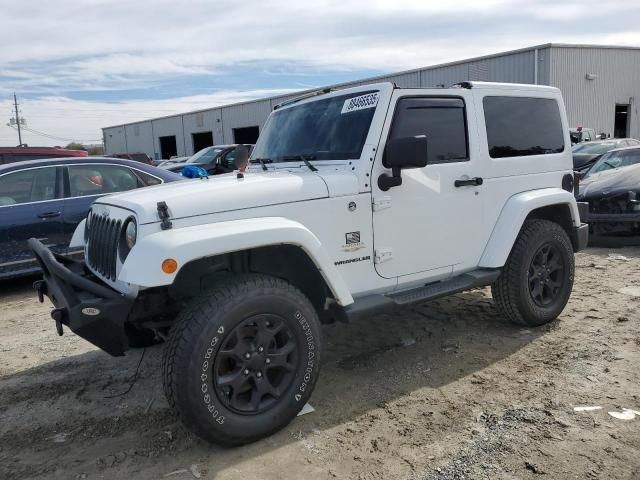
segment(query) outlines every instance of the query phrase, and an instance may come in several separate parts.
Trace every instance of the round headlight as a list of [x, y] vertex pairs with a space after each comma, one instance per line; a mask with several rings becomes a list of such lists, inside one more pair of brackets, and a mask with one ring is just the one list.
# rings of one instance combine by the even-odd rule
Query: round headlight
[[134, 220], [130, 220], [127, 224], [125, 232], [125, 238], [126, 244], [129, 250], [132, 249], [136, 242], [137, 234], [137, 228], [136, 224]]

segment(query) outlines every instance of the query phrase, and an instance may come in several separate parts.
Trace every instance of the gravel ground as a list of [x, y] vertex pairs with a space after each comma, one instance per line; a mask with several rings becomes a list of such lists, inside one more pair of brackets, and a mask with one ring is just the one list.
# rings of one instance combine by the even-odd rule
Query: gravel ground
[[[640, 255], [640, 248], [591, 249], [577, 255], [576, 284], [572, 298], [560, 320], [540, 329], [525, 329], [506, 323], [497, 313], [486, 288], [372, 317], [357, 323], [324, 326], [325, 361], [311, 404], [316, 411], [296, 419], [284, 431], [247, 447], [224, 449], [202, 442], [186, 431], [171, 413], [162, 393], [160, 367], [161, 346], [133, 351], [123, 358], [112, 358], [70, 333], [58, 338], [48, 314], [49, 304], [38, 305], [27, 281], [0, 282], [0, 478], [107, 479], [263, 479], [336, 478], [369, 480], [387, 478], [428, 479], [640, 479], [640, 416], [624, 421], [608, 414], [626, 408], [640, 411], [640, 295]], [[575, 412], [575, 406], [600, 406], [599, 411]], [[132, 381], [140, 360], [138, 379]]]

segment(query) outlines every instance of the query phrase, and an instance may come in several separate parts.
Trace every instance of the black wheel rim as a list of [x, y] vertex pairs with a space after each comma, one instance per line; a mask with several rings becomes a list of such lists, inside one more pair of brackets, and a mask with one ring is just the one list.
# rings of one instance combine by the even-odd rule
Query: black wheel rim
[[528, 278], [529, 290], [534, 303], [542, 307], [546, 307], [552, 304], [560, 295], [564, 286], [565, 263], [560, 249], [552, 243], [546, 243], [540, 247], [534, 255], [531, 262], [528, 273]]
[[230, 409], [236, 413], [248, 415], [261, 413], [273, 407], [288, 389], [294, 377], [298, 350], [292, 331], [280, 316], [269, 314], [264, 314], [251, 317], [241, 322], [226, 335], [216, 357], [213, 374], [214, 387], [220, 400]]

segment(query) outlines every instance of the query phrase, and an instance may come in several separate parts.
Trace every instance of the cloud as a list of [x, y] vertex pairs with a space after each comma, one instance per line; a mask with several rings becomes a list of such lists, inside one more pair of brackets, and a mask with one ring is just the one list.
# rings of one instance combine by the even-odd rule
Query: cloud
[[[461, 2], [441, 2], [433, 0], [316, 0], [312, 2], [286, 2], [279, 0], [193, 0], [189, 1], [163, 0], [32, 0], [5, 2], [0, 12], [0, 106], [6, 105], [14, 89], [21, 95], [33, 121], [51, 113], [39, 111], [58, 97], [95, 104], [94, 112], [115, 108], [122, 116], [98, 117], [91, 123], [101, 126], [130, 120], [125, 111], [136, 110], [137, 118], [173, 108], [161, 103], [171, 98], [191, 98], [202, 93], [233, 96], [244, 90], [256, 92], [266, 89], [285, 89], [327, 84], [363, 76], [430, 65], [549, 42], [640, 44], [637, 23], [640, 13], [638, 0], [564, 0], [481, 0]], [[89, 122], [79, 122], [72, 111], [66, 111], [56, 128], [70, 136], [99, 137], [99, 130], [86, 131]], [[1, 142], [8, 134], [2, 130]]]
[[[292, 92], [297, 89], [260, 89], [241, 91], [220, 91], [210, 94], [197, 95], [160, 100], [138, 100], [114, 103], [95, 101], [84, 101], [61, 97], [51, 96], [22, 101], [21, 108], [28, 128], [58, 138], [50, 138], [24, 130], [22, 136], [24, 144], [48, 146], [65, 145], [72, 140], [84, 143], [101, 143], [101, 128], [106, 126], [132, 122], [154, 117], [166, 116], [201, 109], [266, 97], [284, 95]], [[4, 124], [0, 125], [0, 146], [10, 146], [18, 144], [17, 130]]]

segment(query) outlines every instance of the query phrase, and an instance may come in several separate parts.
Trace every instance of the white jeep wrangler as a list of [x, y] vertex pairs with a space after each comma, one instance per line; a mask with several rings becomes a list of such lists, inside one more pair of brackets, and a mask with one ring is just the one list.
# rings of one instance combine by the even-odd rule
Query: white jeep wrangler
[[322, 350], [320, 322], [373, 314], [379, 310], [490, 285], [498, 308], [510, 321], [533, 327], [556, 319], [569, 299], [574, 279], [574, 254], [587, 244], [588, 227], [581, 223], [574, 195], [569, 130], [560, 91], [549, 87], [468, 82], [445, 89], [403, 89], [384, 83], [303, 96], [278, 106], [268, 119], [244, 175], [232, 173], [206, 179], [187, 180], [101, 198], [94, 203], [86, 222], [79, 226], [73, 243], [85, 245], [86, 264], [55, 256], [34, 238], [29, 241], [45, 273], [35, 286], [41, 300], [46, 294], [56, 307], [51, 313], [61, 334], [63, 325], [112, 355], [122, 355], [128, 348], [166, 339], [163, 363], [164, 390], [170, 404], [189, 428], [208, 441], [232, 445], [250, 442], [275, 432], [292, 420], [308, 400], [318, 378]]

